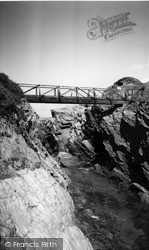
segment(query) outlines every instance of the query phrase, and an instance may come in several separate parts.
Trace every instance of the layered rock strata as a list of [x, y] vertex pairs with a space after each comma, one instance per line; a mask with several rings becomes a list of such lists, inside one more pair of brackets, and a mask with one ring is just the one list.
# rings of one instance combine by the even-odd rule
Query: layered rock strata
[[[64, 249], [76, 250], [81, 249], [87, 250], [92, 249], [91, 244], [81, 231], [75, 224], [75, 219], [73, 214], [74, 210], [73, 202], [67, 190], [67, 178], [60, 168], [58, 164], [45, 148], [39, 136], [41, 132], [41, 124], [39, 118], [26, 101], [22, 92], [16, 84], [9, 80], [7, 76], [0, 74], [0, 88], [1, 92], [0, 107], [0, 187], [0, 221], [1, 249], [4, 249], [3, 242], [4, 238], [11, 236], [18, 236], [24, 238], [63, 238]], [[17, 93], [21, 94], [18, 97]], [[44, 131], [43, 136], [44, 139]]]
[[128, 94], [127, 90], [131, 90], [132, 95], [127, 102], [126, 101], [122, 107], [115, 107], [115, 110], [112, 110], [112, 107], [102, 107], [98, 106], [94, 107], [90, 110], [86, 111], [86, 122], [84, 128], [84, 132], [86, 136], [90, 141], [94, 147], [97, 154], [96, 160], [99, 164], [104, 166], [106, 165], [109, 170], [116, 170], [117, 174], [123, 178], [126, 178], [128, 181], [137, 183], [149, 190], [149, 156], [148, 154], [149, 148], [149, 89], [148, 84], [143, 84], [138, 80], [133, 78], [124, 78], [115, 83], [111, 88], [115, 88], [121, 85], [121, 90], [125, 90]]
[[[53, 118], [52, 123], [54, 127], [54, 133], [56, 136], [59, 146], [59, 152], [63, 152], [70, 153], [81, 160], [81, 164], [86, 164], [86, 161], [90, 161], [95, 158], [95, 154], [94, 149], [90, 142], [86, 139], [82, 129], [86, 120], [85, 113], [84, 113], [86, 109], [87, 108], [82, 105], [76, 105], [72, 107], [60, 108], [56, 110], [52, 110], [52, 114]], [[63, 160], [63, 164], [64, 166], [64, 162]]]

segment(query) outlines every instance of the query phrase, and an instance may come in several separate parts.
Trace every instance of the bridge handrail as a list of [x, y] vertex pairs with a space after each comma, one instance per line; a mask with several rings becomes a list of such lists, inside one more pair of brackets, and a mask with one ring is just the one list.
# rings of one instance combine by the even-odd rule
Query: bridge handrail
[[[35, 86], [42, 88], [59, 88], [66, 89], [71, 88], [75, 89], [77, 88], [76, 86], [67, 86], [53, 85], [34, 84], [20, 83], [17, 84], [21, 87], [29, 87], [33, 88], [31, 87], [37, 87]], [[85, 90], [86, 88], [86, 90], [90, 89], [91, 90], [93, 89], [93, 87], [77, 87], [81, 89]], [[94, 89], [98, 91], [101, 91], [106, 89], [104, 88], [94, 88]]]
[[[93, 102], [96, 103], [97, 99], [107, 100], [111, 102], [117, 99], [123, 101], [128, 100], [127, 91], [122, 89], [122, 91], [116, 88], [111, 87], [107, 89], [103, 88], [85, 87], [68, 86], [52, 85], [38, 84], [18, 83], [19, 86], [23, 88], [27, 88], [24, 91], [25, 95], [27, 93], [32, 96], [33, 90], [35, 90], [34, 95], [35, 96], [40, 98], [40, 100], [44, 98], [47, 98], [48, 96], [52, 98], [52, 96], [58, 98], [59, 102], [65, 99], [65, 97], [76, 98], [76, 101], [79, 101], [79, 98], [88, 98], [92, 99]], [[51, 94], [47, 95], [45, 95], [49, 93]], [[42, 90], [45, 89], [47, 90]], [[67, 94], [70, 93], [69, 95]]]

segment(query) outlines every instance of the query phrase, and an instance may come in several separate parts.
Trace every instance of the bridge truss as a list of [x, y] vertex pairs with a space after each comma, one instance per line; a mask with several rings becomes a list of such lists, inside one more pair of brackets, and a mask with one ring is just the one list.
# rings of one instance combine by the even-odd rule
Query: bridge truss
[[49, 85], [25, 84], [24, 85], [23, 83], [18, 85], [22, 88], [28, 102], [33, 103], [58, 103], [79, 104], [94, 104], [119, 105], [123, 104], [126, 99], [124, 96], [124, 94], [119, 91], [114, 89], [109, 91], [103, 88], [82, 87], [64, 86]]

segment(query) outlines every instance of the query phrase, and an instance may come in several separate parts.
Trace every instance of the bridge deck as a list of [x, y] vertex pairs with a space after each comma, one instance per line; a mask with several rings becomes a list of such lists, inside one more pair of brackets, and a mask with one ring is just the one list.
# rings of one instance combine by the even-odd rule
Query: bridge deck
[[19, 84], [19, 85], [22, 89], [23, 90], [25, 95], [28, 102], [33, 103], [58, 103], [79, 104], [92, 104], [113, 105], [122, 105], [126, 99], [125, 97], [124, 99], [124, 92], [122, 92], [116, 89], [111, 89], [110, 91], [102, 88], [82, 87], [63, 86], [49, 85], [41, 85], [33, 84], [35, 85], [27, 84]]
[[26, 95], [26, 98], [29, 103], [58, 103], [75, 104], [94, 104], [111, 105], [122, 105], [124, 102], [124, 100], [120, 99], [116, 99], [112, 100], [105, 98], [96, 98], [96, 99], [89, 97], [79, 97], [78, 99], [75, 97], [65, 97], [63, 96], [59, 98], [58, 97], [50, 96], [43, 96], [41, 97], [33, 95]]

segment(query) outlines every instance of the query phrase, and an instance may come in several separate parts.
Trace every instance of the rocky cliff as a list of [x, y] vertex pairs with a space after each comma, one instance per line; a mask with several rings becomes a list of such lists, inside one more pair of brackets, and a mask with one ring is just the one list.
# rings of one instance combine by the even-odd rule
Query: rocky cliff
[[[28, 238], [63, 238], [64, 249], [72, 249], [76, 250], [81, 249], [83, 250], [92, 249], [91, 244], [75, 224], [75, 219], [73, 214], [74, 210], [73, 202], [67, 190], [67, 178], [60, 168], [60, 167], [44, 146], [43, 142], [45, 137], [45, 132], [42, 128], [43, 124], [37, 115], [26, 101], [21, 89], [4, 74], [0, 74], [0, 215], [0, 223], [1, 249], [3, 246], [3, 239], [9, 236], [18, 236]], [[49, 151], [53, 149], [53, 141], [56, 145], [56, 139], [49, 134], [49, 142], [52, 141]], [[41, 137], [41, 132], [43, 133]]]
[[[56, 136], [58, 142], [59, 148], [58, 152], [63, 152], [70, 153], [76, 157], [81, 161], [81, 165], [84, 162], [85, 165], [92, 160], [95, 156], [94, 148], [93, 147], [87, 139], [86, 139], [82, 129], [86, 120], [85, 113], [86, 107], [82, 105], [76, 105], [72, 107], [70, 107], [60, 108], [56, 110], [52, 110], [54, 133]], [[63, 157], [59, 153], [58, 158], [62, 158], [67, 156], [67, 154], [63, 154]], [[64, 159], [63, 161], [63, 165], [64, 165]], [[65, 165], [67, 165], [66, 161]]]
[[[144, 192], [145, 189], [142, 189], [141, 186], [149, 190], [149, 157], [148, 153], [149, 149], [149, 84], [142, 84], [139, 80], [128, 77], [118, 80], [113, 86], [109, 88], [109, 91], [119, 86], [129, 94], [131, 90], [131, 95], [122, 107], [102, 107], [98, 106], [94, 107], [90, 110], [86, 111], [86, 118], [87, 120], [84, 127], [84, 133], [94, 147], [96, 152], [96, 160], [103, 168], [107, 167], [108, 170], [113, 171], [112, 173], [118, 175], [121, 179], [126, 180], [131, 183], [138, 189]], [[147, 192], [147, 197], [149, 197]]]

